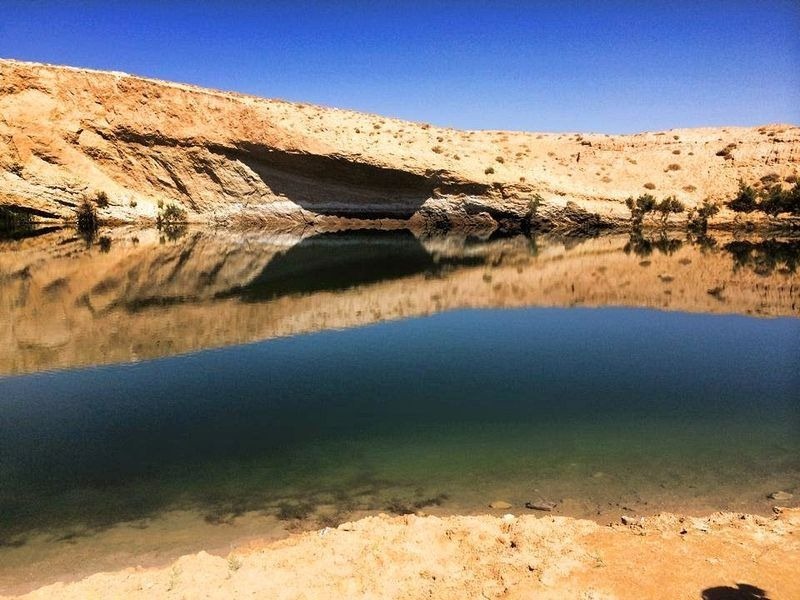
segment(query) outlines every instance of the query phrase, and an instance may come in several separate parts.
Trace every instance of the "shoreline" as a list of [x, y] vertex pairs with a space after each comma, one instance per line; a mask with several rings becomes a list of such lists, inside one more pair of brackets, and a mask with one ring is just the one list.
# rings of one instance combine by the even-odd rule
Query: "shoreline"
[[689, 517], [666, 513], [609, 526], [571, 517], [522, 515], [482, 516], [372, 516], [328, 528], [296, 534], [280, 541], [253, 540], [223, 556], [213, 556], [204, 551], [183, 556], [160, 567], [134, 566], [114, 571], [96, 573], [79, 581], [47, 585], [21, 597], [30, 599], [116, 597], [136, 598], [187, 597], [232, 598], [255, 594], [280, 598], [369, 597], [373, 598], [420, 597], [455, 598], [471, 597], [536, 598], [699, 598], [704, 591], [746, 584], [763, 589], [771, 598], [797, 599], [796, 566], [800, 558], [800, 509], [776, 509], [771, 517], [736, 513], [714, 513], [704, 517]]
[[[522, 520], [559, 520], [571, 523], [588, 522], [598, 529], [643, 528], [650, 523], [660, 523], [666, 518], [690, 523], [722, 515], [746, 516], [757, 521], [770, 522], [785, 512], [796, 515], [800, 526], [800, 509], [795, 498], [778, 502], [763, 494], [737, 503], [709, 498], [645, 501], [637, 494], [601, 505], [587, 499], [550, 497], [555, 506], [552, 511], [533, 509], [502, 493], [494, 501], [477, 504], [461, 501], [420, 505], [393, 500], [383, 509], [353, 509], [340, 513], [335, 505], [320, 505], [309, 515], [278, 517], [266, 510], [253, 510], [236, 514], [220, 514], [213, 520], [197, 510], [174, 508], [133, 521], [120, 522], [106, 527], [82, 529], [73, 525], [30, 533], [24, 538], [7, 537], [1, 562], [7, 566], [0, 569], [0, 600], [30, 593], [60, 583], [73, 585], [97, 573], [138, 571], [162, 571], [179, 561], [201, 553], [224, 559], [233, 554], [287, 544], [309, 535], [336, 529], [348, 530], [353, 523], [415, 519], [452, 521], [462, 519], [499, 520], [509, 513]], [[504, 498], [515, 502], [507, 507]], [[17, 539], [25, 541], [15, 548]]]

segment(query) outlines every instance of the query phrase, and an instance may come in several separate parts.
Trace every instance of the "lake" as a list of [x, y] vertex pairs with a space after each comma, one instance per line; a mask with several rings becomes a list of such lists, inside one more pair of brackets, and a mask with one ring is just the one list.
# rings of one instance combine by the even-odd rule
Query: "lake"
[[[88, 241], [64, 229], [0, 243], [0, 590], [23, 590], [48, 580], [131, 564], [161, 564], [171, 557], [204, 549], [223, 551], [252, 537], [280, 537], [290, 530], [319, 529], [375, 512], [428, 514], [529, 512], [524, 503], [552, 502], [556, 513], [608, 521], [667, 510], [701, 514], [719, 510], [770, 513], [775, 490], [800, 491], [800, 285], [798, 240], [605, 236], [600, 238], [416, 236], [404, 231], [331, 233], [302, 236], [186, 230], [167, 234], [119, 227]], [[496, 499], [512, 504], [506, 511], [487, 508]]]

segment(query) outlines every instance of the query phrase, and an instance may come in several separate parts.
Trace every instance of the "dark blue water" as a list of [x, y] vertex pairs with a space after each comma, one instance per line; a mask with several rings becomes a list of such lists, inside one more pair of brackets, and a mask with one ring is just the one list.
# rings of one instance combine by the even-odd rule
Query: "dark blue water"
[[19, 540], [31, 533], [72, 526], [99, 528], [177, 508], [194, 510], [213, 522], [256, 510], [278, 513], [289, 504], [310, 515], [318, 504], [340, 503], [342, 510], [383, 510], [433, 502], [462, 511], [502, 496], [520, 502], [535, 494], [584, 502], [589, 510], [612, 501], [648, 497], [650, 508], [702, 501], [723, 505], [765, 497], [772, 485], [794, 486], [800, 479], [800, 322], [796, 320], [684, 314], [634, 309], [520, 309], [460, 311], [342, 331], [331, 331], [139, 363], [0, 379], [0, 539]]

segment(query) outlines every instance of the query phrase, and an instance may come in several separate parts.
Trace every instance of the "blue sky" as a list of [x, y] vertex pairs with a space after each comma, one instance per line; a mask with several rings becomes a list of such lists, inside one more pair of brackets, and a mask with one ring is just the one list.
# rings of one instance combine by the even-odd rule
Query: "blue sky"
[[162, 2], [57, 2], [4, 0], [0, 26], [0, 57], [114, 70], [259, 95], [354, 109], [460, 128], [624, 132], [706, 125], [750, 125], [778, 122], [800, 123], [800, 1], [658, 2], [302, 2]]

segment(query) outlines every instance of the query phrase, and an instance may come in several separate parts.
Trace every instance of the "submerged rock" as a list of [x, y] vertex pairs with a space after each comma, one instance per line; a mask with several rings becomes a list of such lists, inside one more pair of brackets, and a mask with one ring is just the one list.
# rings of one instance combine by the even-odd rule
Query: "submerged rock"
[[497, 500], [490, 503], [489, 507], [493, 509], [497, 509], [502, 510], [511, 508], [513, 505], [505, 501]]
[[789, 500], [793, 498], [793, 494], [783, 491], [777, 491], [769, 494], [768, 498], [774, 500], [781, 501], [785, 501]]
[[557, 503], [553, 502], [545, 501], [539, 501], [537, 502], [526, 502], [525, 507], [532, 510], [546, 511], [548, 512], [552, 511], [557, 507]]

